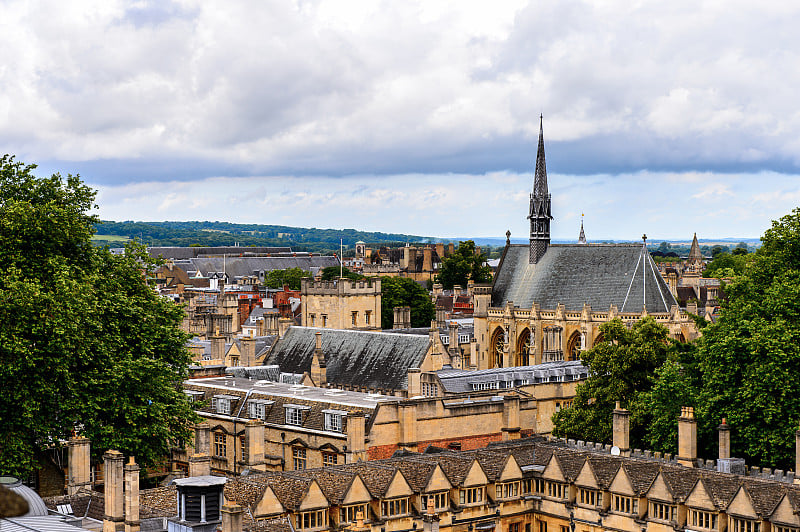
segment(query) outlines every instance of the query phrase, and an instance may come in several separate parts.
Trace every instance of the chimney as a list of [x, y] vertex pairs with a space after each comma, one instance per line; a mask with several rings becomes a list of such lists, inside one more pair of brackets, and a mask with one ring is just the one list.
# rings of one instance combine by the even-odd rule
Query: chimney
[[409, 368], [407, 372], [407, 376], [408, 386], [407, 393], [409, 398], [421, 395], [421, 370], [418, 368]]
[[211, 475], [211, 457], [206, 454], [194, 454], [189, 457], [188, 472], [189, 477], [199, 477]]
[[316, 344], [312, 360], [310, 376], [314, 383], [318, 387], [326, 387], [327, 383], [326, 374], [326, 362], [324, 353], [322, 349], [322, 333], [318, 330], [315, 334], [315, 338]]
[[70, 439], [68, 444], [69, 448], [68, 453], [68, 495], [74, 495], [80, 491], [85, 490], [91, 491], [91, 473], [90, 450], [90, 439], [76, 436]]
[[135, 462], [134, 457], [131, 456], [128, 463], [124, 467], [124, 485], [125, 489], [124, 498], [125, 532], [140, 532], [139, 507], [139, 467]]
[[455, 250], [454, 242], [453, 244], [452, 242], [448, 244], [447, 249], [447, 255], [449, 256], [454, 254]]
[[115, 450], [108, 450], [104, 455], [104, 501], [105, 513], [103, 523], [103, 532], [120, 532], [125, 529], [124, 516], [123, 479], [124, 456], [121, 453]]
[[435, 243], [435, 248], [440, 261], [444, 258], [445, 254], [445, 247], [443, 243], [437, 243], [436, 245]]
[[211, 359], [224, 359], [225, 353], [225, 337], [220, 335], [218, 329], [215, 336], [210, 337], [211, 349]]
[[407, 307], [402, 307], [403, 324], [406, 329], [411, 327], [411, 311], [410, 307], [406, 306]]
[[293, 325], [294, 320], [290, 318], [282, 318], [284, 317], [278, 319], [278, 334], [279, 338], [283, 338], [288, 330]]
[[347, 415], [346, 433], [347, 431], [347, 450], [346, 459], [347, 463], [354, 463], [360, 461], [366, 460], [365, 438], [366, 434], [366, 418], [364, 413], [352, 412]]
[[680, 416], [678, 420], [678, 454], [677, 459], [680, 464], [689, 467], [695, 467], [697, 459], [697, 427], [693, 407], [682, 407]]
[[210, 425], [204, 422], [195, 425], [195, 453], [197, 454], [210, 455], [211, 451], [210, 429]]
[[408, 264], [407, 266], [408, 272], [417, 272], [416, 260], [417, 256], [417, 247], [408, 247]]
[[417, 451], [417, 403], [409, 401], [405, 401], [398, 403], [398, 411], [400, 434], [400, 442], [398, 442], [398, 448], [413, 451]]
[[234, 503], [227, 503], [221, 507], [221, 517], [222, 521], [221, 526], [221, 532], [242, 532], [243, 528], [242, 523], [244, 511], [243, 507]]
[[620, 451], [620, 456], [630, 456], [630, 444], [629, 440], [630, 424], [630, 412], [626, 409], [621, 408], [620, 402], [617, 400], [615, 409], [613, 412], [613, 446], [617, 447]]
[[245, 443], [247, 451], [247, 458], [246, 463], [248, 468], [263, 471], [265, 470], [264, 450], [265, 438], [265, 423], [259, 419], [250, 419], [245, 426]]
[[256, 365], [256, 355], [255, 351], [256, 345], [255, 337], [247, 336], [240, 339], [241, 351], [240, 365], [247, 367]]
[[502, 437], [503, 441], [514, 440], [520, 438], [520, 397], [515, 394], [503, 396], [503, 418]]
[[449, 349], [452, 353], [454, 351], [458, 352], [458, 327], [459, 329], [458, 322], [452, 321], [448, 323], [449, 333]]
[[731, 457], [730, 428], [725, 419], [723, 417], [722, 422], [718, 427], [719, 439], [719, 459], [726, 459]]
[[447, 313], [444, 307], [439, 307], [437, 306], [435, 311], [436, 325], [438, 327], [443, 327], [447, 319]]
[[393, 307], [393, 329], [402, 329], [402, 322], [401, 311], [402, 307]]
[[429, 272], [433, 271], [433, 262], [432, 258], [433, 252], [433, 248], [427, 246], [423, 248], [423, 260], [422, 271]]

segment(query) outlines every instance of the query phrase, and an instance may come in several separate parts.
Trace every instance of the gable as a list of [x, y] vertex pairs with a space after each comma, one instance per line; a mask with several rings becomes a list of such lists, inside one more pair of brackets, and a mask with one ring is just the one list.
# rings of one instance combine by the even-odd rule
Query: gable
[[584, 462], [584, 463], [578, 475], [575, 480], [575, 484], [583, 487], [592, 488], [596, 489], [599, 488], [595, 477], [590, 464], [588, 460]]
[[556, 481], [565, 482], [565, 478], [562, 471], [557, 459], [553, 454], [550, 459], [542, 474], [542, 477], [548, 480], [552, 480]]
[[757, 518], [756, 513], [752, 505], [752, 501], [748, 492], [744, 487], [740, 487], [727, 508], [727, 513], [743, 517], [752, 518]]
[[628, 496], [632, 496], [636, 495], [626, 471], [624, 467], [620, 467], [611, 483], [609, 487], [609, 491], [619, 494]]
[[316, 481], [312, 481], [307, 491], [305, 496], [299, 506], [299, 511], [322, 508], [330, 505], [327, 499]]
[[431, 473], [430, 477], [424, 491], [429, 493], [437, 491], [448, 490], [452, 488], [452, 486], [438, 463]]
[[703, 509], [711, 511], [716, 510], [716, 508], [702, 480], [698, 480], [690, 492], [686, 499], [685, 504], [694, 508]]
[[517, 480], [522, 478], [522, 472], [516, 460], [513, 455], [509, 454], [505, 465], [500, 475], [499, 480], [503, 481], [512, 480]]
[[346, 505], [369, 502], [373, 499], [360, 476], [356, 475], [353, 479], [341, 503]]
[[800, 526], [800, 517], [795, 513], [790, 501], [788, 495], [784, 495], [771, 516], [770, 515], [770, 520], [773, 524], [778, 523], [794, 527]]
[[398, 469], [395, 473], [389, 486], [386, 491], [384, 498], [406, 497], [412, 495], [413, 491], [403, 475]]
[[654, 480], [646, 495], [647, 499], [654, 499], [660, 501], [672, 503], [674, 500], [672, 495], [663, 478], [662, 473], [659, 473]]
[[488, 483], [488, 479], [482, 468], [477, 460], [474, 460], [470, 468], [468, 473], [464, 479], [463, 486], [469, 486], [484, 485]]
[[267, 487], [262, 497], [259, 501], [254, 512], [255, 516], [266, 516], [284, 513], [285, 509], [276, 496], [271, 487]]

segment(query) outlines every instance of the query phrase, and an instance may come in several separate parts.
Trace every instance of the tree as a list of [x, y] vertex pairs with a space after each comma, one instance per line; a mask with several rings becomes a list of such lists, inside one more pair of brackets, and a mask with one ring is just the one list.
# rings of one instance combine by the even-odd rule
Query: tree
[[134, 456], [147, 467], [168, 454], [171, 445], [190, 434], [189, 423], [197, 419], [180, 386], [191, 360], [185, 346], [187, 336], [179, 330], [183, 310], [156, 294], [145, 277], [154, 265], [142, 247], [132, 244], [125, 255], [114, 255], [105, 249], [94, 248], [90, 241], [96, 217], [90, 215], [95, 195], [77, 176], [40, 178], [33, 176], [34, 166], [27, 166], [6, 155], [0, 159], [0, 270], [0, 347], [0, 416], [3, 438], [0, 442], [0, 470], [20, 477], [35, 468], [38, 453], [67, 439], [76, 429], [92, 440], [96, 455], [111, 447]]
[[554, 414], [553, 419], [554, 424], [553, 435], [601, 442], [610, 440], [612, 436], [612, 412], [617, 401], [632, 411], [631, 426], [631, 444], [635, 445], [644, 440], [647, 420], [641, 415], [635, 415], [634, 409], [639, 395], [651, 387], [650, 375], [665, 362], [672, 345], [668, 338], [668, 331], [650, 316], [634, 323], [630, 330], [619, 318], [600, 325], [604, 340], [585, 352], [581, 355], [582, 363], [589, 368], [589, 378], [577, 386], [573, 405]]
[[321, 280], [328, 281], [338, 279], [341, 277], [354, 280], [366, 279], [366, 277], [360, 274], [351, 271], [345, 267], [341, 268], [338, 266], [331, 266], [323, 268], [321, 276]]
[[492, 280], [491, 268], [486, 264], [486, 255], [482, 253], [477, 253], [474, 241], [470, 240], [460, 242], [458, 247], [451, 256], [442, 258], [440, 273], [436, 276], [437, 282], [441, 283], [445, 289], [451, 289], [456, 285], [466, 287], [469, 280], [479, 283], [488, 283]]
[[435, 308], [427, 291], [418, 283], [411, 278], [389, 277], [381, 277], [381, 328], [390, 330], [393, 326], [394, 307], [410, 306], [412, 327], [428, 327], [435, 316]]
[[288, 285], [291, 290], [299, 290], [301, 286], [301, 279], [305, 277], [311, 277], [310, 273], [300, 268], [293, 268], [278, 270], [273, 270], [266, 274], [264, 282], [267, 287], [272, 288], [282, 288]]
[[735, 253], [735, 249], [733, 254], [725, 252], [715, 255], [715, 257], [707, 266], [702, 275], [708, 278], [726, 278], [743, 273], [744, 269], [749, 257], [747, 253], [741, 254]]

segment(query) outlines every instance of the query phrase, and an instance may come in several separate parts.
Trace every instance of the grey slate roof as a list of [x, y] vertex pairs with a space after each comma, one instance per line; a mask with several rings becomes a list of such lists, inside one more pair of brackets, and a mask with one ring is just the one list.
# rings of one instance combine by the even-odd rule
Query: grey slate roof
[[186, 271], [200, 271], [203, 276], [211, 273], [224, 271], [231, 278], [254, 275], [254, 272], [268, 272], [274, 270], [293, 268], [298, 268], [311, 272], [313, 267], [317, 269], [332, 266], [339, 266], [338, 260], [335, 256], [304, 255], [296, 256], [254, 257], [197, 257], [175, 262], [174, 265]]
[[466, 370], [444, 369], [436, 373], [445, 391], [451, 393], [469, 392], [474, 390], [473, 384], [498, 382], [502, 383], [513, 382], [515, 386], [519, 386], [522, 381], [532, 384], [543, 382], [549, 382], [551, 377], [559, 377], [563, 380], [571, 381], [588, 378], [588, 368], [584, 366], [581, 361], [559, 361], [535, 365], [472, 371]]
[[315, 332], [322, 332], [322, 347], [326, 360], [326, 378], [328, 383], [335, 384], [397, 390], [407, 388], [407, 372], [409, 368], [420, 367], [429, 346], [429, 338], [425, 336], [395, 333], [329, 329], [308, 327], [291, 327], [283, 338], [276, 342], [264, 364], [279, 365], [282, 372], [302, 373], [310, 371], [312, 358], [315, 348]]
[[493, 287], [492, 306], [501, 307], [511, 300], [516, 307], [529, 308], [535, 303], [543, 309], [554, 309], [561, 303], [570, 311], [580, 311], [586, 302], [595, 311], [607, 311], [613, 303], [620, 312], [641, 312], [644, 303], [648, 312], [669, 312], [672, 306], [677, 304], [668, 287], [647, 253], [642, 254], [642, 246], [637, 244], [552, 244], [538, 264], [529, 264], [528, 245], [509, 245], [497, 273]]
[[148, 254], [154, 258], [161, 256], [166, 259], [186, 259], [205, 255], [240, 254], [263, 253], [291, 253], [291, 247], [251, 247], [229, 246], [220, 246], [218, 247], [151, 247], [147, 248]]

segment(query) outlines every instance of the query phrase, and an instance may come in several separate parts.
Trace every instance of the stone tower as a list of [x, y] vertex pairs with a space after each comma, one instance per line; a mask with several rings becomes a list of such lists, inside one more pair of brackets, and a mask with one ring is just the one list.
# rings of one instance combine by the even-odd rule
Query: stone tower
[[530, 199], [530, 213], [528, 217], [530, 221], [529, 263], [534, 264], [540, 260], [547, 250], [550, 243], [550, 222], [553, 218], [551, 214], [551, 197], [548, 192], [543, 133], [542, 116], [540, 116], [540, 127], [533, 190]]

